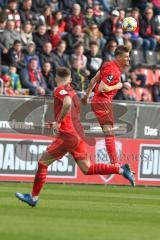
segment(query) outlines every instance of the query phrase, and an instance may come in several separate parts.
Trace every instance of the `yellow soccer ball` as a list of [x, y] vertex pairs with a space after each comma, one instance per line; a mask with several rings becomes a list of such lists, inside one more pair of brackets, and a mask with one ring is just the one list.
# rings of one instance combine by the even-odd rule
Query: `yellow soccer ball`
[[136, 19], [135, 19], [132, 17], [128, 17], [124, 18], [124, 19], [122, 23], [122, 27], [125, 32], [134, 32], [135, 31], [137, 27], [137, 23]]

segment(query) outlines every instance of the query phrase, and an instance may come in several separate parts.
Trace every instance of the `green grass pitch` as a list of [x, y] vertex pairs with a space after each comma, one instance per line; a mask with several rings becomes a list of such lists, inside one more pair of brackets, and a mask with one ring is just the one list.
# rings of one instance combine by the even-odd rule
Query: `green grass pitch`
[[40, 201], [36, 208], [32, 208], [21, 202], [15, 198], [15, 192], [18, 191], [25, 193], [31, 190], [31, 184], [17, 183], [0, 183], [0, 239], [3, 240], [160, 240], [160, 188], [142, 187], [133, 188], [128, 187], [81, 185], [47, 184], [42, 192]]

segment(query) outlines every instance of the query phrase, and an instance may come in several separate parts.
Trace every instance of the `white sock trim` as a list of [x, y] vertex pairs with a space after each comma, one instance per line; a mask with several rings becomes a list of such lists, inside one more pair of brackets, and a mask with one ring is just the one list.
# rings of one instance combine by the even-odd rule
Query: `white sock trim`
[[40, 196], [32, 196], [33, 201], [37, 201], [39, 197]]

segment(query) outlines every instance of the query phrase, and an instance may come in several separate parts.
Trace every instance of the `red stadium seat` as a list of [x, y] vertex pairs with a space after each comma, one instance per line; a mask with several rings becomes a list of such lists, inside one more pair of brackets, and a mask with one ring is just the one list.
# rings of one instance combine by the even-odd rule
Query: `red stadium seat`
[[155, 82], [159, 82], [160, 80], [160, 69], [155, 69]]
[[136, 100], [136, 92], [134, 88], [130, 88], [129, 91], [129, 95], [134, 97]]
[[147, 65], [149, 67], [155, 67], [157, 63], [157, 56], [156, 52], [152, 51], [146, 51], [146, 55]]
[[143, 93], [144, 94], [146, 94], [148, 98], [147, 100], [148, 102], [152, 102], [153, 101], [152, 96], [152, 88], [150, 87], [146, 88], [142, 88], [139, 87], [135, 88], [136, 96], [136, 101], [141, 101]]
[[135, 87], [136, 97], [136, 101], [140, 101], [141, 99], [142, 94], [144, 89], [143, 88], [137, 87], [136, 89]]

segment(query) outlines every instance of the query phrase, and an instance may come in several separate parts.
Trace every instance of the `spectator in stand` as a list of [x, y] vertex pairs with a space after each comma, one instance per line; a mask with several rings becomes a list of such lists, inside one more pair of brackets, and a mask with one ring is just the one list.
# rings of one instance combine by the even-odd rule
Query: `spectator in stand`
[[88, 44], [89, 46], [90, 42], [97, 42], [99, 46], [100, 49], [103, 49], [104, 45], [105, 45], [106, 41], [103, 37], [103, 34], [100, 32], [97, 24], [92, 24], [92, 26], [91, 24], [87, 34], [88, 42], [89, 42]]
[[128, 80], [131, 84], [132, 87], [140, 87], [145, 88], [146, 84], [146, 75], [144, 74], [137, 74], [134, 70], [130, 70], [130, 72], [128, 76]]
[[94, 5], [94, 1], [96, 0], [85, 0], [87, 1], [81, 0], [77, 0], [76, 2], [80, 5], [83, 12], [85, 12], [88, 7], [92, 7], [93, 9]]
[[89, 7], [93, 7], [93, 0], [85, 0], [87, 1], [81, 0], [77, 0], [76, 3], [78, 3], [81, 7], [82, 12], [85, 12], [88, 6]]
[[70, 67], [69, 55], [65, 53], [66, 49], [66, 43], [63, 39], [61, 42], [59, 42], [56, 48], [53, 52], [53, 54], [54, 64], [56, 68], [64, 66], [66, 67]]
[[87, 28], [92, 25], [94, 24], [98, 24], [94, 15], [93, 8], [92, 7], [88, 7], [86, 10], [85, 18], [86, 26]]
[[51, 11], [54, 12], [59, 10], [59, 1], [57, 0], [48, 0], [48, 3], [51, 7]]
[[52, 11], [51, 6], [47, 5], [46, 5], [42, 13], [39, 18], [41, 23], [47, 26], [47, 29], [50, 30], [52, 21]]
[[3, 81], [3, 89], [2, 94], [6, 96], [14, 96], [15, 94], [13, 88], [11, 86], [11, 81], [8, 71], [8, 70], [7, 68], [7, 73], [3, 74], [2, 72], [1, 78]]
[[119, 15], [119, 11], [117, 10], [113, 10], [110, 15], [110, 16], [105, 19], [100, 26], [100, 30], [103, 34], [104, 38], [107, 40], [114, 34], [116, 29], [118, 25]]
[[84, 32], [83, 34], [82, 29], [80, 25], [75, 25], [71, 31], [71, 32], [68, 33], [64, 38], [65, 42], [66, 40], [67, 46], [67, 52], [68, 54], [72, 54], [73, 52], [74, 47], [77, 43], [81, 43], [84, 42]]
[[123, 9], [119, 9], [119, 13], [118, 26], [122, 26], [122, 23], [124, 19], [126, 16], [126, 14], [125, 9], [121, 8]]
[[0, 8], [4, 9], [5, 7], [6, 9], [7, 1], [8, 0], [1, 0], [0, 3]]
[[86, 26], [84, 17], [82, 12], [81, 11], [81, 6], [79, 4], [75, 3], [76, 4], [73, 4], [72, 8], [72, 12], [67, 18], [67, 28], [69, 32], [75, 25], [79, 25], [83, 28], [82, 29]]
[[77, 92], [80, 97], [82, 97], [85, 92], [87, 89], [89, 82], [88, 78], [89, 76], [89, 71], [85, 68], [86, 69], [82, 68], [81, 61], [82, 60], [78, 58], [74, 58], [72, 63], [71, 72], [72, 79], [72, 83], [71, 83], [74, 88]]
[[59, 7], [61, 11], [65, 11], [63, 12], [68, 15], [70, 12], [74, 4], [77, 3], [77, 0], [68, 0], [70, 1], [66, 0], [63, 0], [59, 1]]
[[154, 11], [155, 16], [156, 15], [160, 15], [160, 1], [158, 0], [152, 0], [152, 2], [154, 9], [153, 7]]
[[0, 18], [0, 47], [1, 55], [4, 54], [4, 58], [5, 58], [7, 53], [8, 53], [8, 50], [5, 46], [1, 41], [1, 39], [6, 27], [7, 17], [7, 15], [3, 13]]
[[158, 83], [157, 81], [152, 87], [152, 91], [153, 99], [155, 102], [160, 102], [160, 78]]
[[101, 3], [105, 12], [110, 12], [110, 9], [111, 7], [108, 1], [109, 0], [100, 0]]
[[[2, 50], [0, 46], [0, 65], [2, 65]], [[1, 84], [1, 83], [0, 82], [0, 84]]]
[[95, 42], [91, 42], [90, 45], [90, 49], [87, 55], [86, 54], [87, 58], [87, 69], [89, 70], [90, 74], [89, 79], [92, 79], [96, 74], [100, 68], [102, 63], [102, 58], [100, 52], [99, 45]]
[[115, 40], [111, 40], [107, 42], [102, 52], [102, 57], [103, 61], [110, 61], [114, 59], [115, 57], [115, 51], [117, 47], [117, 42]]
[[[1, 9], [0, 24], [0, 64], [10, 65], [14, 65], [19, 72], [23, 66], [29, 66], [32, 58], [36, 59], [38, 72], [44, 66], [43, 73], [46, 79], [52, 79], [52, 74], [58, 66], [65, 66], [70, 67], [70, 58], [80, 70], [76, 72], [77, 76], [80, 80], [80, 85], [84, 92], [84, 87], [83, 74], [87, 80], [91, 78], [98, 69], [102, 61], [108, 61], [114, 59], [114, 54], [117, 44], [124, 44], [134, 49], [143, 49], [145, 54], [147, 50], [159, 50], [160, 42], [160, 16], [155, 16], [160, 13], [160, 5], [158, 0], [136, 0], [132, 1], [134, 8], [131, 9], [131, 16], [137, 20], [138, 26], [136, 30], [132, 33], [124, 33], [120, 27], [126, 14], [125, 9], [115, 9], [110, 12], [109, 18], [108, 14], [111, 8], [107, 1], [99, 0], [69, 0], [33, 0], [8, 0], [5, 1], [1, 0], [0, 5], [4, 10]], [[132, 87], [145, 87], [146, 76], [141, 76], [132, 70], [130, 75], [125, 74], [131, 82]], [[51, 89], [48, 84], [45, 89], [45, 94], [51, 94]], [[52, 38], [49, 30], [53, 25], [53, 31]], [[36, 77], [40, 78], [40, 74], [35, 73]], [[22, 51], [22, 46], [25, 51], [25, 56]], [[46, 84], [51, 83], [51, 81], [46, 80]], [[104, 13], [102, 5], [106, 7]], [[106, 19], [101, 23], [105, 15]], [[6, 80], [6, 86], [10, 83]], [[10, 89], [8, 94], [12, 95]], [[86, 13], [84, 18], [83, 12]], [[41, 59], [41, 67], [39, 56]], [[158, 88], [156, 84], [154, 88]], [[131, 92], [128, 88], [129, 94]], [[146, 99], [146, 96], [142, 99]], [[65, 51], [69, 54], [68, 56]]]
[[66, 19], [65, 21], [63, 14], [61, 13], [63, 12], [59, 10], [53, 13], [53, 17], [51, 21], [51, 25], [53, 25], [57, 24], [59, 28], [59, 32], [64, 35], [65, 32], [66, 34], [67, 30], [67, 26]]
[[150, 98], [149, 94], [145, 91], [144, 91], [141, 96], [140, 102], [141, 101], [146, 102], [150, 102], [151, 101]]
[[32, 10], [38, 14], [42, 13], [45, 8], [46, 4], [47, 6], [48, 0], [33, 0], [32, 5]]
[[25, 66], [29, 66], [28, 65], [31, 59], [33, 59], [33, 58], [37, 60], [39, 70], [40, 68], [41, 70], [40, 60], [38, 55], [35, 51], [36, 47], [34, 42], [30, 42], [26, 47], [25, 55], [24, 56], [24, 60]]
[[140, 10], [141, 11], [143, 12], [147, 6], [148, 0], [133, 0], [132, 3], [133, 7], [138, 7]]
[[15, 29], [16, 31], [20, 31], [21, 22], [20, 17], [20, 15], [18, 11], [17, 12], [18, 0], [8, 0], [8, 9], [6, 9], [7, 14], [8, 16], [8, 20], [14, 21], [15, 25]]
[[1, 22], [6, 22], [7, 24], [8, 16], [5, 10], [1, 10], [3, 11], [0, 11], [0, 18]]
[[134, 97], [130, 92], [131, 87], [129, 83], [128, 82], [124, 82], [126, 83], [123, 83], [123, 85], [122, 89], [120, 89], [114, 99], [119, 100], [132, 101], [136, 101], [135, 95]]
[[32, 0], [24, 0], [20, 6], [19, 9], [20, 16], [22, 24], [23, 24], [28, 21], [32, 21], [31, 22], [33, 26], [38, 25], [38, 19], [36, 15], [36, 13], [31, 10], [32, 6]]
[[22, 28], [20, 33], [21, 39], [22, 47], [25, 49], [28, 44], [28, 43], [33, 41], [32, 30], [32, 25], [30, 21], [29, 21], [25, 23], [24, 22], [23, 28]]
[[157, 35], [156, 28], [155, 20], [153, 14], [153, 9], [151, 7], [147, 7], [145, 10], [144, 14], [140, 20], [140, 34], [143, 39], [143, 47], [144, 51], [148, 50], [153, 51], [156, 49], [157, 45], [157, 40], [159, 40], [160, 38], [160, 36]]
[[35, 58], [31, 59], [27, 68], [23, 68], [20, 74], [21, 84], [22, 82], [22, 87], [25, 88], [29, 89], [29, 94], [32, 95], [36, 95], [45, 96], [43, 95], [47, 94], [47, 87], [43, 77], [42, 73], [38, 68], [38, 64], [37, 59], [33, 59]]
[[100, 25], [104, 19], [104, 12], [101, 8], [101, 5], [99, 1], [94, 1], [93, 6], [93, 8], [94, 16], [98, 25]]
[[131, 52], [133, 48], [132, 42], [129, 40], [125, 40], [125, 45], [129, 50]]
[[11, 81], [11, 87], [15, 90], [13, 91], [20, 90], [22, 88], [19, 76], [17, 73], [17, 68], [13, 65], [12, 64], [9, 68], [9, 74]]
[[17, 70], [15, 66], [10, 66], [9, 68], [7, 67], [2, 67], [1, 72], [1, 77], [3, 81], [3, 95], [12, 96], [18, 95], [18, 90], [22, 89], [21, 88], [21, 85], [19, 77], [17, 73], [16, 72]]
[[55, 85], [55, 75], [53, 73], [52, 66], [50, 62], [45, 62], [42, 67], [42, 73], [46, 84], [49, 92], [50, 97], [51, 96], [53, 95], [53, 91], [55, 87], [56, 83]]
[[71, 61], [72, 63], [72, 59], [76, 58], [80, 59], [78, 60], [82, 62], [81, 63], [82, 68], [86, 68], [87, 64], [87, 58], [84, 54], [84, 45], [81, 43], [77, 43], [79, 44], [75, 45], [73, 53], [71, 56]]
[[125, 37], [124, 36], [122, 27], [117, 27], [117, 29], [116, 29], [114, 34], [112, 38], [117, 42], [117, 45], [124, 45], [125, 43]]
[[52, 49], [55, 49], [57, 45], [62, 39], [61, 35], [59, 31], [59, 28], [57, 24], [56, 24], [52, 26], [51, 29], [50, 37], [50, 41], [52, 45]]
[[20, 37], [20, 33], [15, 31], [15, 22], [11, 20], [9, 20], [8, 22], [7, 20], [7, 25], [5, 30], [3, 32], [1, 36], [0, 42], [2, 43], [5, 48], [5, 49], [10, 50], [8, 49], [12, 47], [15, 40], [19, 40], [19, 42], [21, 38]]
[[[5, 27], [8, 19], [8, 17], [6, 11], [5, 12], [4, 10], [0, 12], [0, 23], [2, 24], [3, 23], [4, 24], [5, 22]], [[0, 25], [0, 27], [1, 27], [1, 26]]]
[[10, 48], [8, 52], [8, 65], [14, 65], [17, 69], [18, 73], [25, 65], [24, 60], [24, 54], [23, 54], [21, 41], [17, 40], [15, 40], [13, 45], [14, 46]]
[[43, 47], [43, 49], [41, 53], [39, 55], [41, 66], [46, 62], [50, 62], [53, 66], [55, 70], [54, 58], [52, 50], [52, 44], [50, 42], [46, 42]]
[[33, 34], [33, 41], [35, 42], [36, 46], [36, 50], [37, 52], [41, 52], [45, 43], [49, 41], [50, 41], [50, 40], [49, 36], [47, 32], [47, 28], [46, 25], [42, 24], [41, 24], [37, 27], [37, 31], [34, 33]]

